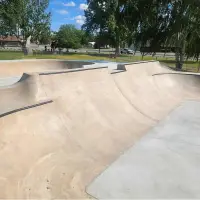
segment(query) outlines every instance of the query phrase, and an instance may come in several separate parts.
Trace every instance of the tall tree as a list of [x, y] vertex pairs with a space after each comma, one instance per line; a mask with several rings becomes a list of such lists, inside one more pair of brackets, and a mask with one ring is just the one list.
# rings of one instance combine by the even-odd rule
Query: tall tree
[[32, 40], [37, 41], [41, 40], [43, 36], [44, 37], [50, 36], [50, 20], [51, 14], [45, 10], [48, 8], [49, 0], [4, 0], [1, 2], [0, 11], [0, 30], [1, 30], [0, 34], [5, 36], [8, 35], [14, 35], [20, 39], [23, 45], [26, 43], [27, 38], [32, 38]]
[[[189, 0], [140, 0], [138, 1], [132, 1], [132, 7], [136, 7], [135, 11], [130, 14], [129, 28], [130, 32], [135, 32], [134, 44], [143, 46], [148, 45], [150, 51], [155, 52], [160, 49], [161, 45], [166, 47], [171, 46], [175, 47], [176, 59], [176, 68], [181, 69], [183, 65], [185, 53], [187, 57], [187, 55], [193, 48], [195, 53], [191, 53], [194, 55], [198, 48], [194, 47], [198, 45], [194, 41], [199, 41], [199, 34], [200, 28], [199, 27], [200, 9], [199, 10], [200, 3], [195, 0], [187, 1]], [[137, 17], [135, 17], [137, 13]]]
[[67, 25], [62, 25], [56, 35], [56, 39], [57, 41], [58, 47], [63, 48], [71, 48], [76, 49], [81, 47], [82, 38], [82, 34], [83, 34], [81, 30], [76, 29], [76, 27], [74, 25], [70, 24], [65, 24]]
[[115, 44], [116, 49], [116, 53], [119, 54], [120, 52], [120, 46], [121, 42], [127, 38], [127, 34], [128, 30], [126, 24], [126, 6], [128, 1], [124, 0], [106, 0], [108, 1], [102, 0], [87, 0], [88, 6], [88, 8], [85, 12], [86, 21], [84, 25], [83, 24], [83, 29], [84, 29], [89, 32], [98, 31], [100, 39], [103, 35], [105, 35], [109, 33], [112, 38], [113, 43]]

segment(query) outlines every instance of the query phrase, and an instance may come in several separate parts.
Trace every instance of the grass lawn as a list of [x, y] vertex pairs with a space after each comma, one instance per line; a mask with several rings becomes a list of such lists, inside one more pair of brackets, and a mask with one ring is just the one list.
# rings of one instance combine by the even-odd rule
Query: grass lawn
[[[60, 55], [51, 55], [53, 54], [47, 55], [43, 55], [39, 54], [37, 55], [33, 55], [23, 56], [25, 55], [21, 52], [4, 52], [0, 51], [0, 60], [4, 60], [23, 59], [58, 59], [77, 60], [101, 60], [117, 62], [131, 62], [140, 60], [143, 58], [140, 56], [133, 56], [121, 55], [120, 57], [114, 58], [110, 58], [108, 54], [98, 54], [92, 53], [88, 54], [80, 53], [72, 53]], [[143, 60], [152, 60], [152, 57], [150, 56], [145, 56]]]
[[18, 59], [22, 59], [24, 56], [22, 52], [7, 51], [0, 51], [0, 60], [9, 60]]
[[[175, 58], [156, 57], [148, 56], [144, 56], [142, 60], [142, 56], [120, 55], [122, 56], [115, 58], [110, 58], [109, 55], [103, 54], [89, 54], [73, 53], [61, 55], [34, 55], [24, 56], [22, 52], [1, 52], [0, 50], [0, 60], [4, 60], [23, 59], [58, 59], [77, 60], [100, 60], [118, 62], [131, 62], [145, 60], [157, 60], [167, 65], [172, 68], [175, 68]], [[199, 68], [199, 63], [194, 61], [189, 60], [191, 61], [185, 61], [183, 69], [183, 71], [187, 71], [198, 72]]]

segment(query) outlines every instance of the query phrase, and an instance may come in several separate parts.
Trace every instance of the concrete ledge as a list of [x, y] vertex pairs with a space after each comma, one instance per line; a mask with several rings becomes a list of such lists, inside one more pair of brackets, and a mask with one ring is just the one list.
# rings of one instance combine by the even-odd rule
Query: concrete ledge
[[34, 104], [27, 106], [26, 106], [12, 110], [4, 113], [0, 114], [0, 118], [14, 113], [28, 109], [44, 105], [50, 103], [54, 102], [52, 101], [54, 100], [48, 100], [44, 101]]
[[117, 70], [126, 71], [126, 68], [124, 64], [118, 64], [117, 66]]

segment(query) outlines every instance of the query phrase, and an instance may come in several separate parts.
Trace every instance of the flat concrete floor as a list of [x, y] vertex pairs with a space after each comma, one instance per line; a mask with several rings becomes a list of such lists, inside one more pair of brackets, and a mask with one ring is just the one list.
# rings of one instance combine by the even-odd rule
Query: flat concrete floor
[[200, 198], [200, 102], [191, 101], [187, 101], [177, 108], [146, 135], [141, 140], [118, 159], [106, 170], [87, 188], [87, 192], [98, 199], [108, 199], [117, 198], [119, 199], [158, 198], [162, 199], [171, 198], [175, 199], [180, 198]]

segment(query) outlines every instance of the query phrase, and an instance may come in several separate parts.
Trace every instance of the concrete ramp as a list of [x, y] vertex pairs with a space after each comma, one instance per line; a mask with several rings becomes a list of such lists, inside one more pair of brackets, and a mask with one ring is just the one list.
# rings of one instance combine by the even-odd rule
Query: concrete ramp
[[182, 102], [189, 99], [199, 99], [198, 84], [198, 76], [187, 75], [189, 85], [183, 86], [184, 79], [176, 79], [175, 75], [171, 75], [172, 71], [163, 67], [157, 62], [135, 64], [120, 66], [118, 73], [110, 74], [110, 70], [104, 67], [84, 70], [75, 70], [47, 73], [41, 73], [29, 76], [24, 80], [0, 91], [4, 99], [0, 105], [4, 105], [2, 109], [8, 105], [18, 107], [22, 105], [15, 104], [14, 98], [19, 102], [37, 102], [46, 97], [51, 99], [52, 103], [8, 115], [0, 118], [0, 157], [2, 165], [0, 167], [0, 198], [22, 198], [33, 199], [55, 198], [59, 199], [90, 198], [91, 196], [86, 193], [86, 187], [118, 158], [130, 148], [138, 143], [143, 136]]
[[150, 63], [146, 63], [129, 65], [126, 66], [127, 73], [121, 73], [113, 74], [112, 77], [114, 81], [124, 97], [140, 112], [145, 116], [155, 121], [158, 121], [164, 117], [170, 111], [177, 105], [181, 102], [186, 99], [199, 99], [199, 86], [200, 76], [192, 74], [182, 74], [174, 73], [167, 68], [163, 67], [157, 62]]
[[[21, 77], [15, 78], [13, 79], [17, 82], [13, 82], [9, 77], [8, 80], [4, 79], [4, 82], [8, 83], [6, 85], [8, 86], [4, 86], [0, 87], [0, 97], [1, 95], [0, 102], [0, 117], [4, 116], [8, 114], [32, 107], [45, 104], [51, 102], [49, 98], [46, 95], [45, 91], [43, 90], [39, 79], [40, 79], [39, 75], [35, 74], [28, 74], [24, 73]], [[10, 81], [10, 86], [9, 84]]]

